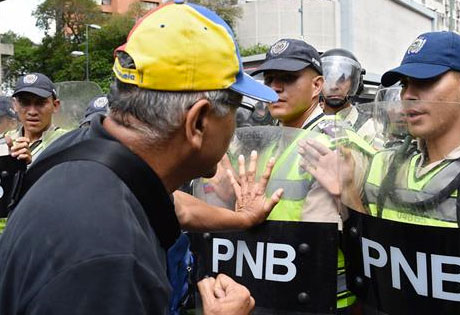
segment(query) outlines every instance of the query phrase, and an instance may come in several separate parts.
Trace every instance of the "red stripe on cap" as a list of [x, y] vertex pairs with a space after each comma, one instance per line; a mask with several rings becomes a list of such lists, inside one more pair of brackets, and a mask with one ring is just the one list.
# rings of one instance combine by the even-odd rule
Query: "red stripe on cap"
[[143, 21], [145, 19], [150, 15], [157, 11], [158, 10], [163, 8], [172, 4], [174, 4], [174, 2], [169, 2], [167, 3], [163, 3], [159, 6], [153, 9], [152, 9], [136, 22], [136, 23], [130, 31], [127, 37], [126, 43], [125, 43], [114, 50], [114, 58], [116, 58], [116, 53], [120, 51], [124, 51], [126, 45], [131, 35], [134, 31]]

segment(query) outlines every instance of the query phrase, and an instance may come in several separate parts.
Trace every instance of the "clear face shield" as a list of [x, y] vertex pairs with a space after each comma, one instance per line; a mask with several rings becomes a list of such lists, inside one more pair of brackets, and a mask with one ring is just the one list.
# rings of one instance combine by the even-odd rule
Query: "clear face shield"
[[392, 85], [394, 86], [379, 88], [375, 96], [374, 102], [378, 102], [393, 101], [398, 101], [401, 99], [400, 95], [402, 87], [399, 85]]
[[102, 90], [95, 82], [79, 81], [69, 82], [62, 82], [56, 83], [57, 93], [61, 102], [60, 110], [53, 117], [53, 121], [56, 125], [66, 129], [71, 129], [79, 126], [79, 121], [84, 117], [84, 114], [90, 100], [96, 96], [103, 94]]
[[275, 121], [271, 115], [269, 111], [268, 104], [264, 102], [252, 100], [244, 96], [242, 101], [243, 107], [239, 107], [237, 110], [236, 121], [237, 128], [244, 127], [258, 126], [275, 125]]
[[[458, 233], [460, 206], [458, 192], [460, 185], [460, 170], [458, 161], [460, 142], [460, 103], [436, 101], [389, 101], [365, 104], [374, 107], [372, 118], [385, 146], [363, 161], [352, 159], [354, 155], [347, 140], [336, 155], [339, 181], [337, 190], [341, 198], [341, 203], [348, 211], [348, 218], [344, 227], [344, 243], [346, 247], [347, 275], [350, 290], [360, 298], [365, 313], [380, 314], [438, 313], [453, 314], [459, 312], [460, 283], [460, 257]], [[431, 291], [422, 292], [415, 279], [423, 279], [423, 269], [429, 274], [424, 283]], [[441, 257], [447, 261], [439, 264], [431, 257]], [[444, 144], [449, 144], [443, 153], [438, 156], [440, 147]], [[326, 174], [326, 170], [321, 170], [318, 174]], [[449, 280], [445, 280], [446, 273], [450, 276]], [[395, 283], [399, 284], [395, 291]]]
[[[361, 169], [362, 165], [352, 165], [343, 159], [339, 159], [339, 165], [342, 187], [350, 188], [349, 183], [354, 183], [355, 190], [344, 189], [341, 195], [343, 204], [353, 209], [357, 209], [373, 216], [416, 224], [431, 225], [439, 221], [456, 222], [456, 199], [449, 200], [450, 193], [441, 192], [454, 180], [457, 173], [460, 184], [460, 172], [446, 173], [442, 178], [441, 182], [434, 184], [437, 170], [442, 173], [441, 168], [424, 168], [428, 165], [437, 161], [429, 161], [429, 152], [428, 147], [438, 146], [438, 139], [448, 139], [442, 141], [451, 141], [450, 146], [453, 150], [460, 146], [460, 140], [448, 134], [458, 134], [460, 130], [460, 103], [435, 101], [418, 101], [389, 101], [366, 104], [374, 107], [372, 119], [383, 146], [369, 161], [363, 172], [367, 174], [367, 179], [357, 178], [357, 173], [349, 170]], [[430, 181], [422, 182], [430, 177]], [[357, 197], [366, 195], [363, 199]], [[451, 154], [445, 151], [445, 155]]]
[[325, 80], [322, 93], [328, 103], [329, 99], [333, 103], [336, 101], [343, 101], [350, 97], [354, 96], [357, 92], [359, 87], [361, 72], [362, 70], [360, 64], [352, 59], [341, 56], [330, 56], [322, 58], [322, 63], [324, 78]]

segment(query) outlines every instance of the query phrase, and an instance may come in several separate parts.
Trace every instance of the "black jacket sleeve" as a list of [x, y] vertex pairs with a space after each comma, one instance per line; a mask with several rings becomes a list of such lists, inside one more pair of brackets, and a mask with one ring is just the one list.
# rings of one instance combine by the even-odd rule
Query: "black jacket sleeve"
[[27, 306], [25, 314], [37, 315], [78, 314], [84, 315], [95, 314], [121, 314], [168, 314], [168, 296], [169, 284], [160, 282], [158, 276], [154, 270], [149, 270], [139, 264], [134, 256], [121, 254], [95, 258], [73, 265], [60, 273], [40, 289], [38, 293]]

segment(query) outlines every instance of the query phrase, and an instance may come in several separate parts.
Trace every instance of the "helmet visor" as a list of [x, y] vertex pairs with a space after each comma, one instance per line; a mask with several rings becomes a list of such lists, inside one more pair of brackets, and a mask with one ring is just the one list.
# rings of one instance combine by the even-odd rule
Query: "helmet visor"
[[344, 99], [348, 96], [353, 96], [357, 93], [359, 86], [361, 74], [361, 67], [359, 63], [349, 58], [341, 56], [328, 56], [323, 58], [322, 59], [323, 73], [325, 81], [322, 92], [326, 98], [333, 98]]

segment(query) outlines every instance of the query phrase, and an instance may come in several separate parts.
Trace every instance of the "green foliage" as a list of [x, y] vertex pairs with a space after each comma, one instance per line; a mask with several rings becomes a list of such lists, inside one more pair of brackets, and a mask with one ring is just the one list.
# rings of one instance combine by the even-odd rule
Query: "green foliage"
[[95, 5], [92, 0], [88, 0], [91, 4], [86, 3], [86, 1], [46, 0], [35, 11], [38, 25], [51, 33], [50, 25], [56, 21], [57, 16], [69, 16], [65, 14], [58, 15], [59, 6], [67, 10], [68, 6], [75, 5], [75, 16], [79, 17], [78, 21], [69, 21], [63, 20], [69, 31], [72, 26], [74, 31], [70, 32], [57, 32], [53, 36], [47, 35], [38, 46], [27, 38], [19, 36], [11, 32], [0, 35], [0, 41], [4, 43], [10, 43], [14, 45], [15, 52], [14, 56], [2, 58], [4, 73], [5, 88], [13, 88], [17, 78], [25, 73], [36, 72], [44, 73], [55, 82], [79, 80], [85, 80], [86, 62], [86, 56], [73, 57], [69, 54], [75, 50], [84, 52], [86, 43], [85, 32], [85, 24], [98, 24], [103, 27], [99, 30], [89, 29], [90, 79], [100, 85], [103, 90], [107, 92], [112, 79], [113, 52], [115, 48], [123, 44], [135, 21], [132, 17], [141, 12], [139, 8], [131, 10], [125, 15], [114, 15], [102, 20], [98, 16], [96, 20], [89, 19], [96, 16], [92, 12]]
[[234, 27], [237, 19], [242, 17], [242, 8], [236, 5], [237, 1], [233, 0], [194, 0], [190, 1], [208, 8], [213, 11], [214, 11], [226, 22], [232, 27]]
[[[69, 54], [75, 50], [85, 52], [85, 24], [97, 24], [103, 27], [99, 30], [89, 29], [89, 40], [90, 80], [100, 85], [103, 90], [107, 92], [113, 77], [112, 69], [114, 49], [123, 44], [126, 40], [127, 35], [137, 19], [145, 14], [146, 10], [141, 3], [135, 3], [131, 5], [129, 11], [123, 15], [104, 16], [93, 0], [44, 0], [36, 9], [33, 14], [37, 20], [36, 25], [45, 31], [46, 36], [38, 46], [28, 39], [12, 33], [0, 34], [0, 40], [5, 43], [13, 43], [15, 50], [15, 55], [10, 57], [3, 57], [2, 61], [7, 87], [13, 87], [18, 76], [32, 72], [41, 72], [47, 75], [55, 82], [78, 80], [85, 80], [86, 56], [73, 57]], [[235, 0], [196, 0], [193, 1], [214, 10], [230, 25], [234, 25], [242, 13]], [[52, 29], [55, 24], [55, 30]]]
[[28, 38], [17, 35], [13, 32], [9, 32], [4, 34], [0, 34], [0, 42], [7, 44], [13, 44], [14, 48], [14, 56], [2, 56], [2, 63], [4, 87], [10, 89], [14, 87], [17, 77], [18, 77], [30, 71], [30, 69], [37, 69], [38, 61], [36, 54], [38, 47]]
[[135, 22], [129, 15], [114, 15], [104, 23], [102, 29], [92, 33], [90, 39], [90, 56], [91, 60], [90, 67], [91, 80], [99, 84], [104, 91], [107, 92], [112, 78], [112, 69], [114, 58], [113, 52], [116, 48], [125, 43], [128, 34]]
[[270, 46], [258, 43], [257, 45], [251, 46], [247, 48], [240, 48], [240, 52], [241, 56], [248, 56], [267, 53], [270, 47]]
[[85, 24], [97, 24], [102, 22], [104, 18], [102, 13], [96, 4], [93, 0], [46, 0], [39, 5], [33, 14], [37, 19], [36, 25], [48, 34], [51, 29], [51, 25], [55, 23], [55, 30], [56, 34], [71, 37], [78, 43], [84, 42]]

